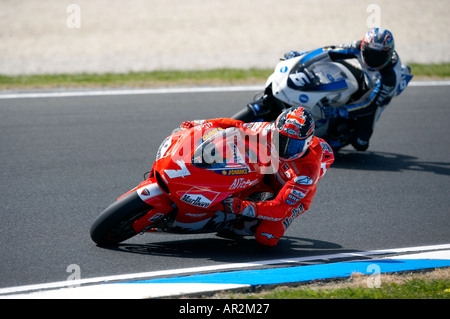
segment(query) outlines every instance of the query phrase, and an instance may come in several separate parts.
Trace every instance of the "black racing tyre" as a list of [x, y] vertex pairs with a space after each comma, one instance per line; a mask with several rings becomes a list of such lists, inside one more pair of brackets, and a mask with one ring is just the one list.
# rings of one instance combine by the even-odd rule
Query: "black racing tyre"
[[153, 207], [141, 200], [137, 193], [134, 191], [115, 202], [107, 208], [100, 214], [91, 227], [90, 234], [93, 241], [100, 246], [114, 245], [119, 243], [136, 235], [137, 234], [132, 227], [134, 222], [143, 216], [153, 208]]

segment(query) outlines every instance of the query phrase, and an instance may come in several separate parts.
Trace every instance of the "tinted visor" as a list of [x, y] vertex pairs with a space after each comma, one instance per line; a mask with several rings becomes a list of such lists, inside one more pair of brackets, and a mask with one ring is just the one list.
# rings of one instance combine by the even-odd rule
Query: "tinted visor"
[[290, 138], [282, 134], [280, 134], [279, 139], [279, 153], [280, 157], [287, 159], [295, 155], [302, 154], [303, 154], [308, 146], [307, 143], [310, 139], [302, 139], [302, 140]]
[[378, 68], [384, 66], [389, 60], [391, 56], [391, 51], [382, 51], [376, 50], [369, 48], [364, 48], [362, 52], [364, 59], [365, 63], [370, 67], [374, 68]]

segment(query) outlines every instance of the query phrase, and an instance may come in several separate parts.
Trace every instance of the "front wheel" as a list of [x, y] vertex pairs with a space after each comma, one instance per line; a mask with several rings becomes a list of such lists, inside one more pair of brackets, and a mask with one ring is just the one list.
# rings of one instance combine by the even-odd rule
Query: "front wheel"
[[103, 212], [95, 221], [91, 228], [90, 233], [92, 240], [100, 246], [114, 245], [119, 243], [136, 235], [137, 234], [133, 227], [133, 223], [150, 211], [153, 207], [142, 201], [136, 192], [132, 192], [121, 198], [107, 208]]

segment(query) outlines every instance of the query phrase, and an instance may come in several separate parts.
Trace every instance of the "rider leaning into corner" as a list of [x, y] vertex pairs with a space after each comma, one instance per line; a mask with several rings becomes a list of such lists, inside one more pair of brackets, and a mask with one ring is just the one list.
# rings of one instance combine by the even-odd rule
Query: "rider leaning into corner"
[[[388, 105], [396, 92], [396, 87], [401, 80], [399, 70], [402, 66], [400, 59], [397, 53], [394, 49], [394, 39], [392, 33], [386, 29], [378, 28], [372, 28], [367, 33], [362, 40], [349, 43], [339, 46], [330, 46], [322, 48], [325, 51], [315, 59], [328, 58], [334, 61], [356, 58], [361, 66], [363, 74], [354, 67], [349, 64], [345, 64], [357, 78], [359, 85], [359, 90], [354, 95], [360, 99], [357, 102], [335, 109], [331, 107], [324, 107], [324, 117], [338, 122], [340, 118], [353, 118], [357, 120], [355, 133], [352, 139], [352, 144], [355, 149], [359, 151], [366, 151], [369, 145], [369, 141], [374, 129], [375, 124], [384, 108]], [[303, 54], [296, 51], [292, 51], [285, 54], [285, 58], [289, 59]], [[373, 87], [374, 88], [369, 97], [363, 94]], [[334, 148], [333, 141], [329, 141]]]
[[241, 121], [228, 118], [183, 122], [181, 127], [188, 128], [207, 122], [215, 122], [223, 128], [236, 127], [253, 131], [259, 134], [267, 134], [269, 130], [278, 132], [279, 142], [279, 169], [273, 174], [266, 175], [265, 182], [273, 188], [273, 196], [259, 198], [255, 201], [244, 200], [237, 198], [229, 198], [224, 201], [224, 206], [227, 212], [261, 220], [257, 223], [236, 225], [235, 234], [252, 234], [259, 243], [268, 246], [275, 246], [296, 217], [308, 210], [316, 191], [317, 183], [323, 176], [334, 160], [334, 155], [330, 146], [324, 140], [314, 136], [315, 125], [311, 114], [303, 108], [289, 108], [279, 115], [275, 123], [264, 122], [252, 123], [245, 123]]

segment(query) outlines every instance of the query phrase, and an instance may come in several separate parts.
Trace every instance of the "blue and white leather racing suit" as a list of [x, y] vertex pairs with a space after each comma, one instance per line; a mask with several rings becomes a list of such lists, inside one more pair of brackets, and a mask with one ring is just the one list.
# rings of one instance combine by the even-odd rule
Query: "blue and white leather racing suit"
[[[361, 41], [355, 41], [339, 46], [330, 46], [315, 50], [318, 54], [314, 57], [314, 61], [330, 58], [333, 61], [338, 61], [345, 64], [348, 69], [354, 74], [359, 84], [359, 90], [352, 97], [333, 117], [337, 118], [342, 117], [348, 118], [349, 117], [356, 119], [356, 127], [351, 143], [358, 151], [364, 151], [368, 149], [370, 137], [373, 133], [375, 124], [384, 108], [389, 104], [392, 98], [403, 90], [402, 83], [402, 68], [408, 68], [402, 64], [398, 55], [395, 51], [391, 60], [385, 67], [380, 70], [372, 70], [367, 68], [362, 60], [361, 51]], [[285, 57], [290, 58], [302, 54], [295, 51], [286, 54]], [[359, 66], [345, 62], [349, 59], [358, 59]]]

